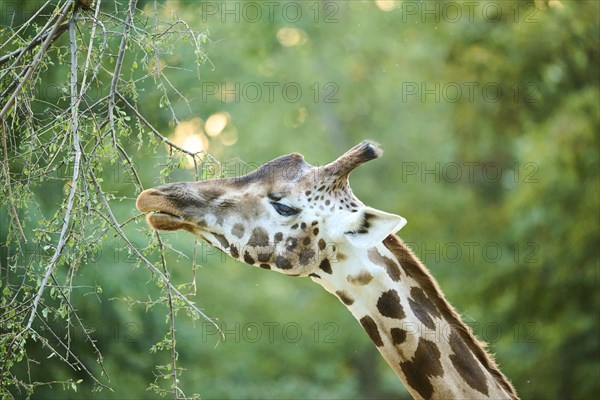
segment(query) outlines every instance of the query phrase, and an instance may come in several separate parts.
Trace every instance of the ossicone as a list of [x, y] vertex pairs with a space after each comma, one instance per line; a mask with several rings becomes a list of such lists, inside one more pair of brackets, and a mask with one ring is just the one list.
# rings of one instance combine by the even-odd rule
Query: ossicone
[[375, 141], [365, 140], [356, 145], [332, 162], [322, 167], [323, 175], [328, 175], [335, 179], [347, 177], [353, 169], [369, 161], [380, 157], [383, 153], [380, 147]]

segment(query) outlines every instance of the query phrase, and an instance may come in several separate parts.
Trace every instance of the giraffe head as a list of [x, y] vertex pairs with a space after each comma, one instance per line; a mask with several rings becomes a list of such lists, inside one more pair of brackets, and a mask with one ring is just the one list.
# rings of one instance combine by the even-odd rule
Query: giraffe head
[[332, 263], [338, 253], [348, 247], [368, 248], [378, 244], [391, 233], [400, 229], [406, 222], [405, 218], [367, 207], [354, 196], [348, 184], [348, 176], [356, 166], [381, 156], [382, 152], [374, 142], [363, 141], [336, 160], [322, 167], [309, 165], [300, 154], [295, 153], [277, 158], [263, 165], [252, 173], [241, 177], [162, 185], [142, 192], [136, 202], [137, 210], [147, 214], [147, 221], [154, 229], [171, 231], [182, 229], [202, 238], [235, 258], [250, 264], [292, 275], [308, 276], [320, 269], [330, 272]]

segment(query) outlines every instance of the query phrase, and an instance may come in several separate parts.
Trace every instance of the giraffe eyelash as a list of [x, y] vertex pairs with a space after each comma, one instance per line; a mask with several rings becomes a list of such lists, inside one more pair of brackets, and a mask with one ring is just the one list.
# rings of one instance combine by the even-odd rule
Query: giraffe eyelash
[[296, 215], [300, 213], [300, 210], [280, 203], [274, 202], [269, 203], [274, 207], [275, 211], [280, 215], [287, 217]]

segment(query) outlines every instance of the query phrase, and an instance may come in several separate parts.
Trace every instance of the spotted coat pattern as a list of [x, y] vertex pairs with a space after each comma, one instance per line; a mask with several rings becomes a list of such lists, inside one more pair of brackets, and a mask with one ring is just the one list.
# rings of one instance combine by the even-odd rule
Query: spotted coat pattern
[[474, 337], [442, 294], [435, 281], [415, 256], [393, 233], [406, 222], [402, 218], [367, 207], [355, 197], [348, 183], [348, 174], [358, 165], [380, 156], [382, 152], [374, 143], [366, 141], [359, 144], [333, 162], [322, 167], [312, 167], [298, 154], [283, 156], [264, 165], [252, 173], [239, 178], [164, 185], [141, 192], [136, 204], [139, 210], [148, 214], [148, 223], [156, 229], [165, 230], [183, 229], [206, 240], [232, 257], [261, 268], [295, 276], [307, 276], [338, 297], [356, 318], [390, 366], [402, 380], [415, 398], [494, 398], [517, 399], [517, 394], [478, 340]]

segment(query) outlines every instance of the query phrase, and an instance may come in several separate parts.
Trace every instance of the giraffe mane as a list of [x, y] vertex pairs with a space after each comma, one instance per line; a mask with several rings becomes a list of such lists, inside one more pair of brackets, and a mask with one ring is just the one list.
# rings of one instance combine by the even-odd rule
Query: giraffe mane
[[411, 278], [415, 279], [438, 309], [440, 312], [456, 331], [461, 338], [474, 355], [490, 373], [501, 386], [511, 395], [511, 399], [515, 400], [519, 399], [513, 386], [499, 369], [494, 359], [486, 350], [487, 344], [477, 339], [468, 327], [464, 324], [456, 310], [448, 303], [434, 278], [430, 274], [418, 258], [399, 237], [394, 234], [390, 234], [383, 242], [386, 248], [391, 251], [398, 260], [401, 266]]

